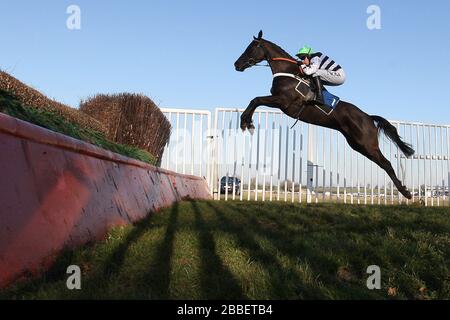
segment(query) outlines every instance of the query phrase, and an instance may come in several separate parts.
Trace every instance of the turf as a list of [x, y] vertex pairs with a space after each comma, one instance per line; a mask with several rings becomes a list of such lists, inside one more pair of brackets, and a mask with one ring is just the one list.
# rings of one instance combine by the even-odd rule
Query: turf
[[91, 129], [83, 128], [77, 124], [67, 120], [58, 113], [44, 109], [31, 107], [22, 105], [15, 96], [5, 91], [0, 89], [0, 111], [9, 115], [17, 118], [65, 135], [81, 140], [111, 151], [151, 164], [156, 164], [156, 158], [148, 152], [131, 146], [119, 144], [112, 142], [107, 139], [100, 133]]
[[[450, 213], [448, 208], [426, 208], [410, 206], [353, 206], [329, 204], [307, 205], [280, 203], [197, 201], [180, 203], [151, 216], [136, 225], [114, 229], [104, 241], [64, 253], [51, 270], [38, 279], [16, 284], [0, 294], [2, 299], [266, 299], [450, 299]], [[66, 267], [72, 263], [82, 268], [82, 289], [73, 291], [66, 289]], [[369, 265], [378, 265], [381, 269], [381, 290], [369, 290], [366, 285], [368, 275], [366, 271]]]

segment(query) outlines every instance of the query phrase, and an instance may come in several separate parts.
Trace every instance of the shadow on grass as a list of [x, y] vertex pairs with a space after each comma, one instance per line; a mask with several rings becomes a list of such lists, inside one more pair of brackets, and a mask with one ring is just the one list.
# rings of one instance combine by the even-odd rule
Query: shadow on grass
[[[25, 292], [34, 293], [38, 292], [43, 288], [54, 283], [59, 283], [47, 298], [52, 299], [66, 298], [71, 299], [95, 299], [104, 298], [98, 295], [108, 285], [108, 281], [112, 279], [119, 273], [124, 261], [127, 252], [131, 245], [139, 241], [142, 235], [150, 229], [157, 226], [152, 224], [153, 219], [153, 214], [147, 218], [135, 224], [131, 230], [115, 249], [108, 255], [104, 258], [99, 257], [100, 261], [95, 262], [96, 242], [91, 242], [80, 248], [75, 249], [69, 248], [64, 248], [58, 257], [49, 269], [36, 278], [31, 274], [26, 277], [23, 282], [19, 282], [0, 293], [0, 298], [5, 299], [22, 298], [17, 292]], [[67, 290], [65, 283], [68, 276], [67, 269], [69, 265], [75, 265], [79, 266], [86, 281], [83, 280], [83, 290], [77, 290], [71, 291]], [[86, 265], [93, 263], [100, 265], [92, 271], [86, 270]], [[89, 272], [85, 276], [84, 272]], [[82, 256], [78, 255], [81, 251]]]
[[243, 299], [245, 298], [240, 285], [234, 276], [222, 262], [216, 251], [216, 247], [214, 238], [210, 230], [211, 226], [206, 223], [202, 216], [201, 210], [200, 209], [195, 201], [191, 201], [195, 216], [195, 226], [199, 233], [199, 249], [201, 264], [200, 269], [202, 294], [204, 299]]
[[[320, 299], [327, 298], [331, 292], [340, 292], [339, 298], [349, 298], [368, 297], [375, 298], [374, 293], [368, 291], [366, 287], [359, 281], [355, 278], [351, 283], [341, 282], [337, 276], [337, 271], [340, 266], [338, 258], [334, 252], [332, 258], [325, 252], [331, 252], [333, 247], [334, 243], [330, 243], [328, 248], [325, 239], [320, 239], [322, 236], [327, 237], [330, 233], [325, 229], [331, 229], [332, 227], [315, 230], [313, 226], [302, 232], [295, 232], [282, 222], [271, 219], [270, 214], [265, 211], [261, 213], [261, 220], [254, 215], [249, 215], [244, 209], [234, 205], [230, 205], [228, 212], [234, 212], [240, 215], [243, 219], [243, 228], [247, 226], [246, 230], [266, 239], [281, 253], [289, 257], [294, 261], [303, 261], [308, 263], [315, 275], [320, 276], [319, 280], [324, 281], [327, 285], [327, 293], [316, 286], [300, 284], [295, 289], [295, 293], [306, 299]], [[262, 219], [268, 219], [270, 224], [264, 224]], [[315, 238], [311, 238], [311, 234], [315, 234]], [[317, 238], [317, 244], [313, 241]], [[333, 241], [339, 241], [339, 239], [333, 239]], [[272, 225], [276, 225], [275, 229]]]
[[[411, 256], [403, 251], [396, 250], [396, 243], [390, 247], [386, 257], [386, 249], [390, 243], [390, 239], [384, 239], [387, 228], [392, 228], [399, 233], [398, 237], [402, 240], [408, 238], [411, 231], [423, 231], [428, 229], [439, 230], [444, 234], [445, 226], [437, 228], [435, 224], [430, 222], [421, 226], [417, 224], [415, 216], [411, 220], [405, 211], [406, 220], [396, 221], [397, 215], [390, 215], [380, 221], [376, 221], [375, 228], [372, 221], [367, 219], [369, 214], [365, 211], [362, 219], [345, 216], [335, 224], [330, 224], [330, 220], [335, 220], [342, 216], [314, 208], [302, 212], [302, 216], [308, 217], [306, 225], [300, 215], [296, 220], [289, 216], [289, 221], [295, 220], [300, 229], [292, 228], [292, 225], [284, 222], [282, 216], [278, 219], [273, 216], [273, 212], [262, 211], [260, 217], [250, 214], [249, 210], [236, 204], [229, 204], [230, 212], [235, 212], [243, 216], [246, 225], [250, 226], [254, 232], [271, 240], [272, 244], [281, 252], [291, 257], [307, 261], [316, 273], [320, 274], [320, 279], [340, 298], [360, 298], [364, 297], [374, 299], [387, 298], [385, 291], [369, 291], [365, 286], [366, 275], [365, 271], [368, 265], [375, 264], [382, 266], [395, 273], [405, 265], [413, 263]], [[432, 272], [427, 269], [424, 273], [422, 267], [416, 273], [415, 278], [419, 277], [427, 283], [428, 288], [438, 293], [444, 290], [445, 277], [444, 272], [438, 272], [435, 267]], [[339, 280], [337, 276], [338, 267], [347, 266], [346, 261], [356, 278], [349, 282]], [[404, 295], [408, 298], [414, 298], [414, 292], [403, 288]], [[408, 251], [414, 250], [415, 241], [412, 241]], [[403, 284], [399, 283], [400, 290]], [[405, 226], [400, 223], [405, 221]]]
[[126, 237], [120, 244], [109, 256], [107, 260], [103, 263], [103, 267], [101, 272], [104, 276], [111, 277], [119, 272], [124, 262], [126, 254], [131, 246], [139, 241], [140, 238], [154, 226], [150, 223], [152, 222], [152, 217], [150, 217], [139, 223], [134, 226], [134, 227]]
[[[271, 286], [270, 299], [289, 299], [304, 298], [306, 299], [323, 298], [323, 294], [317, 286], [313, 286], [303, 281], [295, 271], [282, 265], [274, 255], [268, 252], [258, 243], [254, 237], [253, 226], [239, 224], [226, 217], [228, 215], [214, 204], [207, 202], [206, 204], [211, 208], [218, 217], [222, 224], [221, 230], [237, 237], [238, 242], [241, 247], [249, 251], [253, 259], [259, 262], [270, 276], [270, 284]], [[295, 291], [295, 296], [291, 293]]]
[[[21, 286], [17, 285], [9, 294], [0, 292], [0, 299], [35, 297], [39, 298], [82, 299], [169, 299], [194, 295], [203, 299], [244, 299], [248, 298], [267, 299], [334, 299], [388, 298], [386, 291], [369, 292], [365, 286], [367, 263], [384, 264], [387, 272], [396, 272], [407, 263], [416, 263], [410, 253], [416, 253], [415, 242], [411, 242], [412, 248], [405, 253], [402, 246], [389, 245], [389, 239], [385, 239], [387, 227], [394, 229], [397, 238], [403, 241], [411, 230], [439, 230], [443, 235], [448, 222], [439, 228], [435, 224], [440, 221], [438, 214], [427, 223], [419, 224], [424, 219], [418, 214], [409, 217], [406, 211], [392, 212], [384, 218], [380, 211], [339, 208], [318, 207], [276, 206], [247, 203], [190, 201], [167, 209], [161, 219], [152, 215], [128, 229], [112, 233], [105, 244], [93, 245], [78, 249], [64, 251], [50, 270], [42, 277]], [[430, 272], [422, 272], [426, 266], [420, 264], [413, 267], [418, 275], [412, 280], [425, 280], [428, 288], [437, 291], [437, 296], [446, 297], [445, 277], [448, 271], [446, 267]], [[68, 292], [65, 286], [67, 265], [78, 264], [84, 272], [84, 263], [93, 268], [83, 277], [83, 290], [79, 292]], [[178, 272], [177, 260], [181, 249], [177, 247], [183, 241], [182, 249], [192, 250], [194, 260], [192, 277], [186, 280], [184, 271]], [[404, 293], [401, 297], [414, 298], [416, 288], [404, 289], [405, 283], [411, 283], [409, 274], [405, 274], [402, 280], [397, 282]], [[336, 275], [341, 266], [349, 266], [354, 280], [344, 281]], [[426, 258], [429, 263], [443, 256], [448, 262], [448, 255], [438, 252]], [[228, 255], [228, 249], [239, 252], [240, 256]], [[244, 265], [249, 255], [249, 263], [255, 262], [251, 268]], [[434, 246], [447, 243], [443, 240], [437, 243], [431, 242]], [[191, 257], [191, 252], [183, 251], [182, 255]], [[419, 237], [420, 242], [429, 239]]]
[[[174, 249], [174, 242], [176, 233], [178, 226], [179, 204], [175, 203], [171, 209], [166, 231], [163, 239], [156, 251], [156, 259], [157, 263], [148, 267], [147, 273], [144, 274], [142, 278], [141, 284], [146, 292], [145, 297], [141, 298], [160, 299], [170, 299], [170, 279], [172, 268], [172, 260]], [[154, 286], [149, 287], [150, 284]]]

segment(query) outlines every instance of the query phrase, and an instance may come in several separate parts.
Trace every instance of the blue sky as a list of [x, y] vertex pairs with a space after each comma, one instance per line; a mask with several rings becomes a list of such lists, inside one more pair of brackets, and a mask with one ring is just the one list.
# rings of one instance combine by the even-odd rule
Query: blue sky
[[[344, 86], [331, 89], [343, 99], [354, 103], [368, 113], [381, 115], [390, 119], [450, 124], [450, 92], [449, 88], [450, 66], [450, 2], [431, 0], [423, 4], [418, 2], [366, 0], [354, 1], [229, 1], [138, 1], [72, 0], [10, 1], [0, 0], [0, 35], [2, 42], [0, 53], [0, 68], [56, 99], [76, 107], [81, 99], [97, 93], [132, 92], [145, 93], [161, 106], [186, 108], [245, 107], [254, 96], [269, 94], [271, 75], [268, 68], [254, 68], [240, 74], [234, 70], [233, 63], [260, 29], [264, 30], [265, 38], [278, 44], [293, 54], [305, 43], [329, 55], [345, 68], [348, 79]], [[373, 3], [381, 8], [381, 30], [370, 30], [366, 27], [367, 7]], [[81, 9], [81, 30], [66, 29], [67, 7], [76, 3]]]

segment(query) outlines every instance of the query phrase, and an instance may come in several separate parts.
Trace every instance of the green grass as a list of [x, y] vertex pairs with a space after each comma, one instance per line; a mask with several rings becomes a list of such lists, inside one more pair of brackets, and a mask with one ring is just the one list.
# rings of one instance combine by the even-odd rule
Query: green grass
[[67, 120], [57, 113], [39, 108], [24, 106], [18, 101], [16, 97], [5, 91], [0, 89], [0, 111], [14, 117], [48, 129], [92, 144], [119, 154], [139, 160], [151, 164], [156, 164], [156, 158], [148, 152], [131, 146], [123, 145], [114, 143], [105, 138], [103, 134], [93, 130], [81, 127], [77, 124]]
[[[450, 211], [445, 208], [427, 208], [408, 206], [355, 206], [320, 204], [311, 206], [279, 203], [205, 201], [201, 202], [183, 202], [153, 215], [134, 226], [118, 228], [112, 231], [103, 242], [66, 252], [58, 259], [53, 268], [38, 279], [17, 284], [0, 294], [1, 299], [262, 299], [450, 299]], [[66, 289], [66, 267], [73, 263], [82, 268], [82, 290], [70, 291]], [[382, 290], [367, 290], [367, 266], [376, 264], [381, 268]]]

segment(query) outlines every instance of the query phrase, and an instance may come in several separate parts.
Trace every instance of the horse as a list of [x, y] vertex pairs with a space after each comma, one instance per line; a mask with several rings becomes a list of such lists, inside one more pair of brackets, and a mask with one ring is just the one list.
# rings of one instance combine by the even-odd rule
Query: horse
[[285, 114], [295, 119], [311, 124], [333, 129], [341, 132], [352, 149], [360, 153], [381, 167], [392, 180], [399, 192], [408, 199], [412, 198], [411, 193], [397, 177], [389, 160], [385, 158], [380, 149], [378, 140], [379, 132], [383, 131], [388, 138], [396, 144], [406, 157], [411, 157], [415, 152], [410, 144], [403, 141], [396, 128], [389, 121], [382, 117], [373, 115], [369, 115], [353, 104], [341, 100], [330, 114], [325, 113], [315, 106], [314, 101], [308, 101], [295, 90], [300, 78], [309, 82], [308, 77], [302, 73], [302, 69], [298, 65], [296, 60], [279, 46], [263, 38], [263, 34], [261, 30], [257, 37], [254, 36], [252, 41], [234, 64], [236, 71], [242, 72], [249, 68], [254, 66], [263, 61], [267, 62], [273, 74], [283, 74], [273, 78], [271, 95], [254, 98], [242, 114], [240, 126], [243, 131], [247, 129], [251, 132], [255, 129], [252, 118], [255, 111], [260, 105], [279, 109]]

